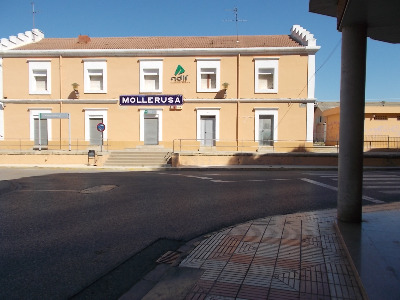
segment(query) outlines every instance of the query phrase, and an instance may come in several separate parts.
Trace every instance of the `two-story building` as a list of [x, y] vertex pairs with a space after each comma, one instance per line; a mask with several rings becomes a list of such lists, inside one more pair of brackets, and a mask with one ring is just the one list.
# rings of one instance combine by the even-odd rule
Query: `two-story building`
[[251, 36], [131, 37], [98, 37], [80, 36], [76, 38], [45, 38], [42, 32], [36, 29], [1, 40], [0, 51], [0, 149], [86, 149], [102, 143], [107, 150], [133, 148], [143, 145], [159, 145], [169, 149], [196, 150], [210, 146], [220, 150], [254, 151], [269, 147], [280, 148], [286, 151], [312, 144], [315, 95], [315, 55], [319, 48], [312, 34], [300, 26], [294, 25], [288, 35]]

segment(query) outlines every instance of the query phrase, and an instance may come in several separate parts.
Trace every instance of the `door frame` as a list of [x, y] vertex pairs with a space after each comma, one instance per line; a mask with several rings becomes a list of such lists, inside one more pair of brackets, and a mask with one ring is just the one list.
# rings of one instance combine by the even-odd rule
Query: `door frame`
[[[88, 120], [89, 124], [89, 145], [92, 146], [102, 146], [100, 145], [104, 144], [104, 131], [102, 135], [102, 133], [98, 131], [97, 126], [99, 123], [103, 123], [104, 125], [104, 119], [101, 117], [103, 116], [95, 115], [91, 115]], [[96, 120], [94, 119], [98, 119], [102, 121], [97, 121], [96, 128], [96, 134], [98, 134], [100, 139], [98, 143], [92, 143], [92, 139], [94, 138], [91, 133], [95, 130], [93, 126], [90, 126], [91, 120]]]
[[[50, 113], [52, 112], [51, 108], [45, 109], [47, 108], [43, 108], [41, 109], [29, 109], [30, 117], [30, 140], [33, 141], [34, 141], [34, 119], [39, 119], [39, 114], [42, 113]], [[52, 124], [51, 119], [47, 119], [47, 133], [48, 141], [52, 141]]]
[[[159, 145], [159, 118], [157, 114], [150, 114], [148, 115], [144, 114], [144, 127], [143, 125], [144, 131], [144, 145]], [[149, 124], [146, 125], [146, 120], [156, 120], [157, 122], [156, 128], [157, 132], [156, 139], [156, 143], [145, 143], [148, 142], [148, 137], [146, 140], [146, 131], [145, 127]]]
[[90, 123], [89, 119], [92, 118], [102, 118], [105, 125], [105, 129], [103, 132], [103, 141], [107, 141], [108, 139], [108, 123], [107, 114], [108, 108], [84, 108], [85, 116], [85, 141], [89, 141], [90, 143]]
[[140, 108], [140, 118], [139, 131], [140, 129], [139, 138], [140, 142], [144, 142], [144, 116], [146, 111], [151, 111], [158, 115], [158, 141], [159, 143], [163, 141], [162, 122], [163, 124], [163, 109], [157, 108], [156, 109], [152, 108]]
[[273, 142], [276, 142], [278, 139], [278, 108], [254, 108], [255, 115], [254, 136], [254, 141], [258, 142], [259, 138], [259, 124], [260, 116], [273, 116], [272, 129], [273, 127]]
[[212, 108], [196, 108], [197, 113], [196, 132], [197, 130], [196, 137], [197, 141], [201, 141], [201, 135], [202, 137], [201, 130], [201, 117], [204, 116], [214, 116], [215, 118], [215, 141], [219, 141], [220, 135], [220, 107], [214, 107]]
[[201, 123], [200, 126], [203, 130], [201, 130], [201, 142], [200, 140], [201, 146], [208, 147], [210, 147], [215, 146], [216, 138], [215, 140], [216, 126], [216, 120], [215, 116], [201, 116], [200, 118], [200, 122], [204, 121], [204, 125], [206, 125], [206, 121], [204, 120], [212, 120], [213, 122], [212, 130], [213, 136], [210, 144], [206, 138], [206, 134], [205, 128], [206, 126], [203, 127]]

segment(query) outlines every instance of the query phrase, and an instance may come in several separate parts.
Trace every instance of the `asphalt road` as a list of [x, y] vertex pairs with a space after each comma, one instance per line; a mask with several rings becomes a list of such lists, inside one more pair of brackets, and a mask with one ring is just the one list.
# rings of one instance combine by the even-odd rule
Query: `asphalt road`
[[[123, 172], [90, 172], [71, 170], [17, 169], [0, 169], [0, 280], [0, 299], [45, 299], [98, 298], [93, 294], [83, 292], [96, 281], [130, 261], [138, 276], [147, 270], [140, 267], [152, 256], [145, 254], [159, 255], [170, 248], [209, 232], [249, 220], [273, 215], [332, 208], [336, 206], [337, 173], [332, 171], [213, 171]], [[365, 172], [364, 204], [378, 204], [382, 202], [398, 201], [400, 172]]]

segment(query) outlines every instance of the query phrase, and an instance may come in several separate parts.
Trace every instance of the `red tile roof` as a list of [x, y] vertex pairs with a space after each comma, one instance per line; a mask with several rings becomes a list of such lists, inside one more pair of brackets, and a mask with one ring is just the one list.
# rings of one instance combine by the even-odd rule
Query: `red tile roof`
[[26, 45], [15, 49], [16, 50], [54, 50], [77, 49], [179, 49], [184, 48], [188, 49], [199, 48], [249, 48], [272, 47], [303, 47], [298, 42], [294, 40], [288, 35], [270, 35], [266, 36], [239, 36], [239, 43], [236, 36], [192, 37], [91, 37], [84, 38], [87, 43], [77, 38], [45, 38], [38, 42]]

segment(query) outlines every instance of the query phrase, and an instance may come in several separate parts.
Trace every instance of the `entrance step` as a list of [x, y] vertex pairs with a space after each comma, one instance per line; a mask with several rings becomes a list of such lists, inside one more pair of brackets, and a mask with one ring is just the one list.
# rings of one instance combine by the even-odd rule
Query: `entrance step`
[[274, 147], [272, 146], [260, 146], [257, 150], [258, 153], [273, 153], [274, 151]]
[[122, 167], [120, 166], [129, 167], [166, 167], [170, 166], [169, 161], [171, 156], [171, 152], [164, 149], [161, 151], [140, 150], [136, 149], [137, 150], [112, 151], [104, 166], [109, 166]]

